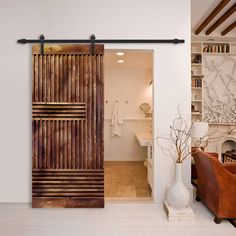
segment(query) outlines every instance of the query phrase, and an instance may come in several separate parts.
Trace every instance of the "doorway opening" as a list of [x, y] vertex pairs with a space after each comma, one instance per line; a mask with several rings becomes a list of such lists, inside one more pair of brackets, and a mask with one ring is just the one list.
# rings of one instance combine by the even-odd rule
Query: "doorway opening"
[[108, 201], [152, 201], [153, 185], [153, 157], [152, 153], [153, 145], [153, 67], [153, 50], [115, 49], [105, 50], [104, 71], [104, 142], [105, 152], [104, 150], [105, 198]]

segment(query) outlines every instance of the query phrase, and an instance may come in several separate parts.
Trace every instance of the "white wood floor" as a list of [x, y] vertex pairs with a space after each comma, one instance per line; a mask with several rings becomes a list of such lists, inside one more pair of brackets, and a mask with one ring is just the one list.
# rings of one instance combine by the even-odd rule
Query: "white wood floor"
[[10, 203], [12, 204], [0, 203], [0, 236], [108, 236], [163, 236], [167, 235], [179, 236], [205, 236], [220, 236], [224, 235], [227, 236], [236, 235], [236, 230], [231, 224], [226, 221], [217, 226], [213, 221], [213, 216], [200, 202], [192, 205], [197, 217], [195, 221], [168, 222], [162, 204], [146, 203], [133, 203], [125, 204], [107, 203], [105, 209], [31, 209], [30, 204]]

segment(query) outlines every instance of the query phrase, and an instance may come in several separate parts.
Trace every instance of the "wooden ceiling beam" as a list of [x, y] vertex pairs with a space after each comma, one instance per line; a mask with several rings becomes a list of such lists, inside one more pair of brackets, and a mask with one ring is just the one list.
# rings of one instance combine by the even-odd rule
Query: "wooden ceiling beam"
[[212, 26], [208, 29], [207, 30], [205, 34], [208, 35], [211, 33], [219, 26], [228, 18], [236, 11], [236, 3], [226, 11]]
[[235, 21], [231, 24], [221, 32], [222, 37], [223, 36], [230, 32], [231, 31], [235, 28], [236, 28], [236, 21]]
[[209, 24], [222, 9], [232, 0], [222, 0], [215, 8], [210, 14], [202, 23], [195, 31], [195, 35], [197, 35]]

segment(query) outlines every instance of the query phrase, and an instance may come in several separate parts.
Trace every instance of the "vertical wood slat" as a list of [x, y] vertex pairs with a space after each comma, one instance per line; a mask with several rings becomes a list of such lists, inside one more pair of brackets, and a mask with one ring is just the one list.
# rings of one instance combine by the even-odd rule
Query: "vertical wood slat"
[[[97, 127], [101, 127], [101, 122], [100, 111], [101, 107], [100, 98], [100, 86], [97, 86], [96, 101], [96, 125]], [[97, 143], [98, 143], [97, 148], [97, 152], [96, 165], [99, 169], [100, 167], [100, 157], [101, 149], [100, 145], [101, 141], [100, 131], [98, 128], [96, 131]], [[96, 83], [98, 85], [100, 85], [100, 82], [98, 74], [100, 74], [100, 59], [99, 57], [97, 58], [96, 69], [97, 70]]]
[[60, 155], [59, 148], [60, 139], [59, 126], [59, 121], [57, 120], [53, 122], [57, 123], [56, 124], [56, 131], [55, 129], [56, 133], [56, 154], [55, 152], [56, 158], [56, 165], [55, 163], [56, 169], [59, 169], [59, 153]]
[[55, 132], [54, 128], [55, 126], [55, 122], [53, 121], [51, 121], [50, 131], [51, 143], [51, 150], [50, 154], [51, 160], [51, 168], [54, 169], [55, 169]]
[[54, 73], [55, 66], [54, 55], [53, 55], [49, 58], [51, 58], [50, 65], [50, 82], [51, 92], [49, 101], [53, 101], [53, 102], [57, 101], [55, 99], [55, 89], [54, 84], [55, 86], [54, 78], [55, 74]]
[[[83, 73], [84, 69], [83, 64], [84, 57], [82, 56], [77, 56], [79, 59], [79, 100], [82, 102], [84, 102], [83, 89], [84, 85], [83, 84]], [[84, 157], [83, 159], [84, 153], [84, 125], [80, 123], [80, 133], [79, 131], [80, 141], [79, 158], [80, 165], [79, 168], [83, 168], [84, 166]]]
[[91, 125], [91, 118], [92, 120], [91, 113], [91, 78], [90, 71], [91, 67], [90, 63], [91, 59], [90, 61], [91, 55], [87, 56], [87, 63], [86, 67], [87, 71], [86, 70], [87, 80], [87, 90], [86, 88], [87, 94], [87, 116], [86, 120], [87, 136], [87, 156], [86, 161], [87, 159], [87, 167], [89, 170], [91, 163], [91, 131], [90, 133]]
[[47, 56], [45, 56], [47, 55], [43, 56], [43, 85], [42, 90], [43, 88], [43, 101], [46, 102], [47, 92]]
[[[84, 88], [83, 91], [83, 101], [87, 104], [87, 72], [87, 56], [86, 54], [83, 58], [83, 77], [81, 78], [83, 81]], [[83, 168], [86, 169], [87, 169], [87, 124], [85, 123], [83, 123], [83, 147], [84, 151], [82, 155], [83, 159]], [[88, 112], [87, 113], [88, 115]], [[87, 117], [86, 118], [87, 120]]]
[[93, 98], [92, 100], [93, 108], [92, 113], [93, 115], [92, 130], [93, 153], [92, 157], [93, 163], [92, 167], [95, 168], [96, 168], [96, 158], [97, 160], [96, 153], [97, 148], [96, 135], [96, 123], [97, 119], [96, 112], [96, 72], [97, 74], [96, 67], [96, 56], [93, 56], [92, 63], [92, 82], [93, 80], [92, 89]]
[[[49, 170], [98, 170], [103, 171], [103, 160], [102, 156], [103, 148], [103, 116], [102, 118], [103, 109], [102, 56], [98, 55], [78, 54], [80, 55], [66, 54], [49, 54], [42, 55], [34, 54], [32, 58], [33, 69], [32, 74], [33, 78], [32, 83], [33, 88], [32, 93], [32, 101], [41, 104], [50, 102], [75, 103], [86, 103], [86, 120], [75, 120], [52, 119], [38, 118], [32, 121], [32, 136], [33, 140], [32, 144], [33, 148], [32, 169]], [[37, 114], [37, 108], [34, 113]], [[38, 195], [35, 192], [34, 196]]]
[[100, 119], [101, 117], [100, 124], [101, 125], [100, 132], [101, 141], [100, 146], [101, 150], [100, 159], [100, 164], [99, 168], [103, 169], [104, 167], [104, 163], [103, 159], [104, 153], [104, 83], [103, 76], [104, 72], [103, 59], [103, 55], [100, 55], [100, 73], [99, 77], [100, 83], [101, 83], [99, 87], [100, 87], [100, 102], [101, 106], [100, 111]]
[[69, 168], [68, 165], [67, 161], [69, 153], [69, 145], [66, 145], [66, 144], [68, 141], [68, 133], [69, 135], [68, 123], [67, 121], [63, 121], [64, 123], [63, 127], [64, 129], [64, 140], [63, 144], [64, 148], [64, 166], [65, 170], [67, 168]]
[[38, 86], [39, 96], [38, 101], [43, 101], [42, 97], [43, 81], [43, 72], [42, 68], [43, 70], [42, 62], [42, 58], [43, 58], [41, 54], [39, 57], [39, 82]]
[[55, 101], [58, 102], [59, 102], [59, 82], [60, 84], [59, 75], [59, 56], [57, 55], [53, 56], [55, 57], [55, 66], [54, 64], [55, 68], [55, 72], [54, 70], [55, 75], [55, 79], [54, 83], [55, 89]]
[[63, 61], [62, 63], [63, 67], [62, 82], [62, 93], [64, 96], [63, 101], [69, 101], [68, 98], [68, 91], [69, 85], [68, 70], [68, 57], [67, 55], [63, 55]]
[[75, 55], [72, 55], [71, 62], [71, 102], [75, 102], [76, 87], [75, 86], [75, 66], [76, 68], [75, 62], [76, 64], [75, 59]]
[[60, 55], [59, 58], [59, 102], [63, 102], [64, 97], [63, 94], [64, 96], [63, 91], [63, 63], [64, 65], [63, 60], [63, 55]]
[[68, 102], [72, 102], [71, 98], [71, 94], [72, 90], [71, 92], [72, 80], [72, 73], [71, 68], [72, 70], [71, 65], [71, 55], [68, 55], [67, 58], [67, 75], [68, 81], [67, 85], [68, 83], [67, 94], [67, 98]]

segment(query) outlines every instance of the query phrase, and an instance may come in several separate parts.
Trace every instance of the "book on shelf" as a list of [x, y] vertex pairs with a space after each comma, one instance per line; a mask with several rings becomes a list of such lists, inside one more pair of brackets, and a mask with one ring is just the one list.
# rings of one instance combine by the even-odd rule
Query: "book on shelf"
[[192, 78], [192, 87], [194, 87], [201, 88], [202, 86], [202, 79], [200, 78]]
[[205, 45], [203, 48], [203, 52], [206, 53], [229, 53], [229, 44], [207, 44], [209, 45]]

